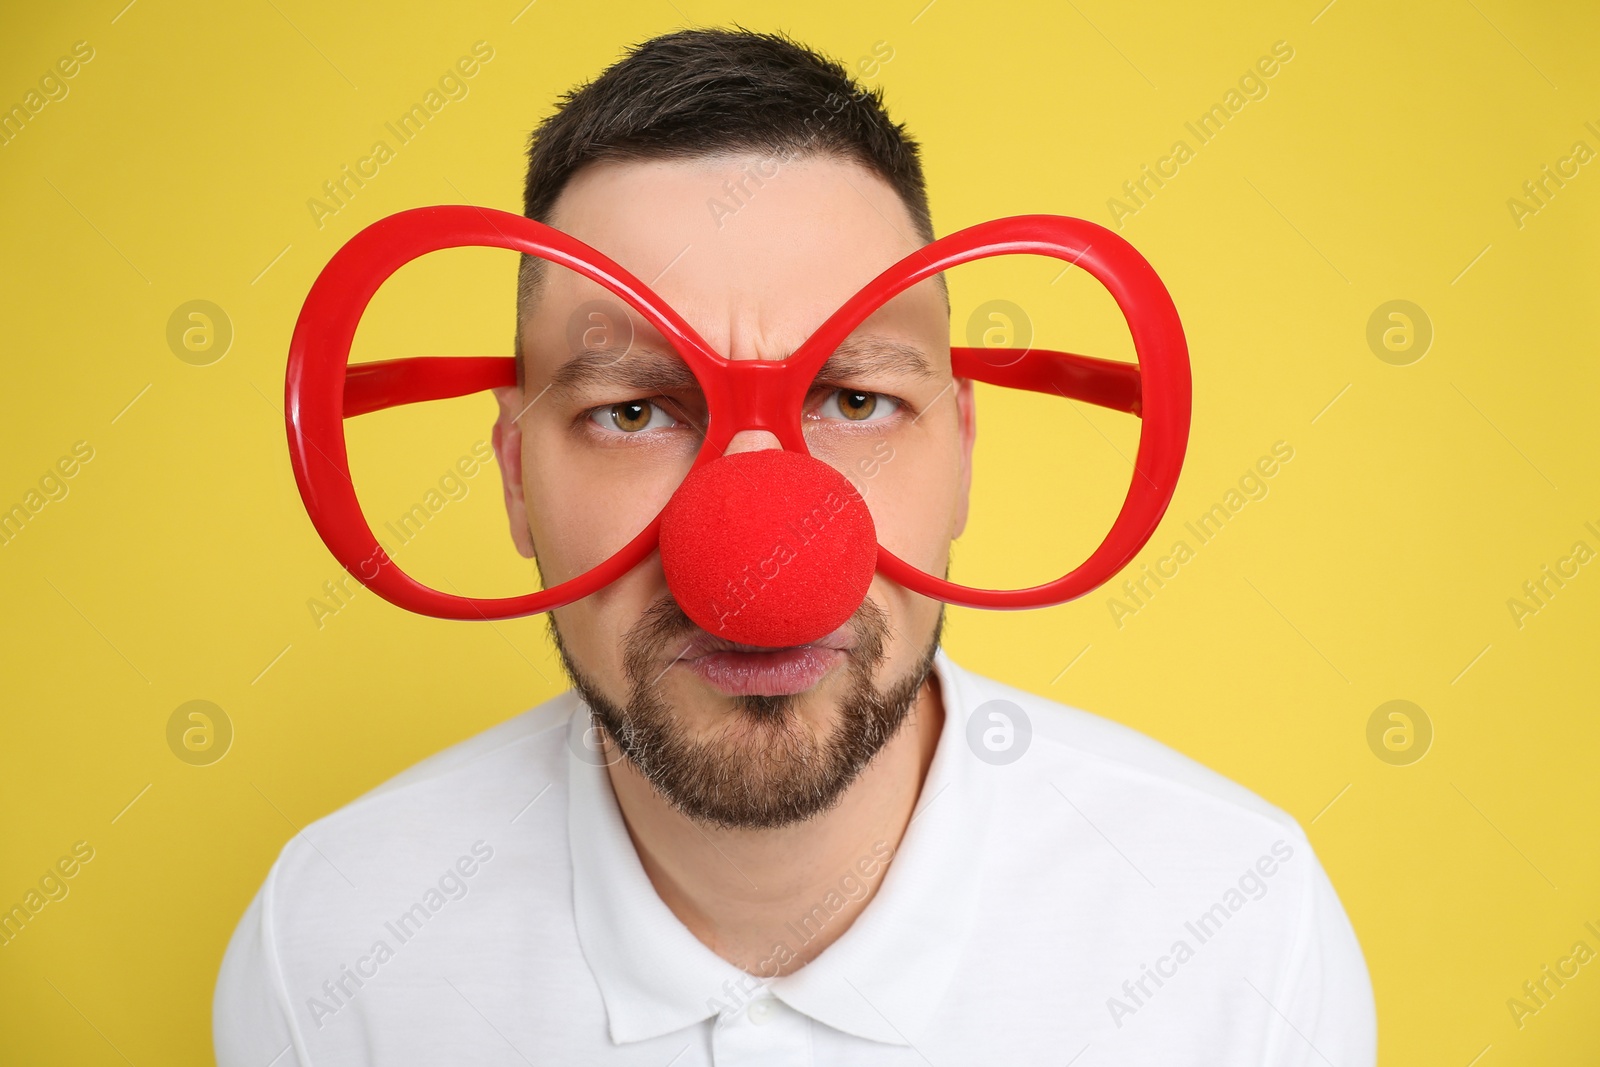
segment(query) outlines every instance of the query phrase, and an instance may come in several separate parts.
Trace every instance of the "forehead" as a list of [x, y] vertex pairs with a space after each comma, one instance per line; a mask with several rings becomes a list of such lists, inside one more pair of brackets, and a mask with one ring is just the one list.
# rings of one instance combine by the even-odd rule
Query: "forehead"
[[[907, 208], [887, 181], [854, 161], [812, 156], [788, 159], [752, 153], [721, 156], [592, 164], [575, 174], [553, 208], [551, 224], [611, 257], [666, 300], [716, 349], [734, 358], [774, 358], [791, 350], [871, 278], [921, 246]], [[948, 322], [942, 298], [931, 279], [903, 292], [868, 321], [904, 334], [932, 331], [934, 340], [947, 338]], [[552, 267], [530, 324], [555, 322], [580, 303], [606, 294], [603, 288], [565, 269]]]

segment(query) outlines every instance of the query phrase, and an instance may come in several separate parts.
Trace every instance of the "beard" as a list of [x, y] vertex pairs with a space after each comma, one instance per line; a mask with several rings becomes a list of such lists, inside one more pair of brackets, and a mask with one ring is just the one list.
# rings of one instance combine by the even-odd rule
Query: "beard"
[[945, 621], [942, 604], [932, 635], [915, 667], [880, 690], [872, 680], [887, 655], [890, 626], [885, 611], [867, 599], [849, 620], [855, 635], [832, 728], [821, 737], [799, 713], [802, 700], [819, 698], [811, 693], [731, 696], [732, 718], [705, 741], [690, 737], [660, 685], [670, 666], [660, 667], [676, 649], [685, 647], [698, 629], [669, 595], [654, 603], [623, 636], [623, 670], [630, 689], [625, 705], [610, 701], [577, 665], [564, 644], [553, 612], [547, 617], [557, 652], [571, 683], [590, 710], [592, 722], [677, 811], [696, 822], [729, 829], [773, 829], [803, 822], [831, 809], [874, 757], [900, 730], [932, 669]]

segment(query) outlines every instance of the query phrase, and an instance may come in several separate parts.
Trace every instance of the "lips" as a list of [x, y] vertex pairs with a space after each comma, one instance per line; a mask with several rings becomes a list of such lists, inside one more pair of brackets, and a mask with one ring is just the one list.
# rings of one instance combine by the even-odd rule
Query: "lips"
[[813, 687], [832, 669], [846, 660], [855, 643], [847, 624], [810, 644], [775, 649], [735, 643], [698, 630], [678, 662], [712, 687], [728, 695], [780, 696], [803, 692]]

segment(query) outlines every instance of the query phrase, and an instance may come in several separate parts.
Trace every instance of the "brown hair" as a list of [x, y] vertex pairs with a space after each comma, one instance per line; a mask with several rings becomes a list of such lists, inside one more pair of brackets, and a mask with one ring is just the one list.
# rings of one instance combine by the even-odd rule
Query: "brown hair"
[[[867, 89], [854, 81], [844, 66], [778, 34], [736, 29], [690, 29], [659, 36], [636, 45], [592, 82], [565, 93], [556, 110], [530, 134], [523, 215], [548, 224], [558, 196], [578, 170], [591, 162], [691, 158], [746, 151], [791, 158], [801, 154], [849, 159], [880, 175], [904, 201], [919, 239], [931, 244], [934, 234], [917, 142], [887, 116], [881, 87]], [[518, 381], [522, 381], [521, 322], [543, 279], [546, 260], [524, 254], [518, 268]]]

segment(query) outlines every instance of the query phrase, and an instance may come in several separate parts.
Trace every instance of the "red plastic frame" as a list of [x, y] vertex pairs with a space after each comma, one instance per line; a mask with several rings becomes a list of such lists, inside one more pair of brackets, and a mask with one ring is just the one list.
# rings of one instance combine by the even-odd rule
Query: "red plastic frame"
[[377, 221], [349, 239], [320, 273], [304, 302], [291, 342], [286, 381], [286, 418], [291, 462], [307, 512], [330, 551], [356, 578], [390, 602], [419, 614], [452, 619], [502, 619], [538, 613], [570, 603], [603, 587], [645, 559], [656, 548], [660, 514], [634, 539], [592, 570], [548, 589], [513, 597], [482, 599], [443, 593], [415, 581], [387, 556], [366, 521], [351, 481], [342, 420], [401, 404], [459, 396], [516, 382], [513, 357], [420, 357], [348, 366], [349, 352], [358, 322], [378, 288], [401, 266], [427, 253], [460, 246], [495, 246], [542, 257], [592, 279], [632, 306], [671, 344], [698, 380], [707, 400], [710, 425], [694, 466], [719, 457], [739, 429], [769, 429], [786, 449], [807, 453], [801, 419], [804, 399], [822, 362], [874, 310], [907, 287], [960, 263], [1002, 254], [1037, 254], [1062, 259], [1085, 269], [1109, 290], [1130, 327], [1138, 365], [1036, 348], [999, 366], [995, 349], [952, 347], [953, 375], [1006, 387], [1053, 393], [1138, 415], [1143, 423], [1129, 492], [1106, 538], [1082, 564], [1055, 581], [1023, 589], [988, 590], [958, 585], [918, 570], [879, 545], [877, 572], [925, 596], [967, 607], [1014, 609], [1060, 604], [1090, 592], [1118, 572], [1151, 537], [1173, 495], [1187, 443], [1192, 401], [1187, 345], [1173, 301], [1152, 267], [1132, 246], [1105, 227], [1061, 215], [1022, 215], [984, 222], [941, 238], [886, 269], [837, 310], [786, 360], [730, 360], [711, 349], [670, 306], [622, 267], [582, 242], [535, 220], [494, 209], [452, 205], [410, 209]]

